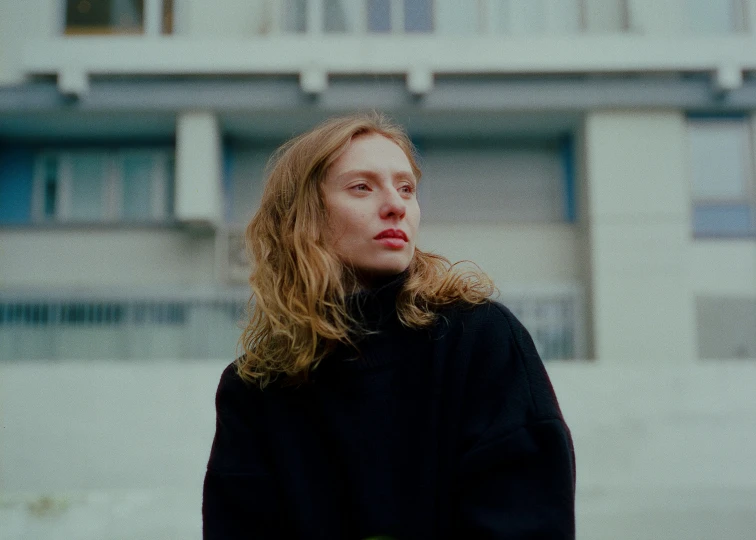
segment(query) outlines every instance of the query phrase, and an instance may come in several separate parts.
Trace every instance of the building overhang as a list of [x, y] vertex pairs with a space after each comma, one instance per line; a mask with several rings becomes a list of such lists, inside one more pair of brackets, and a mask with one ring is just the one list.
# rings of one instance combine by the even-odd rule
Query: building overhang
[[21, 70], [27, 76], [55, 76], [61, 93], [74, 96], [86, 95], [90, 90], [92, 78], [100, 76], [145, 76], [194, 77], [274, 75], [296, 77], [301, 92], [311, 95], [324, 94], [333, 76], [388, 75], [402, 78], [409, 95], [422, 96], [434, 93], [439, 78], [450, 76], [523, 75], [602, 75], [703, 73], [711, 76], [711, 91], [716, 93], [736, 90], [742, 86], [744, 74], [756, 71], [756, 38], [747, 34], [699, 37], [674, 36], [666, 38], [631, 34], [579, 35], [511, 37], [491, 36], [462, 37], [409, 35], [394, 35], [389, 39], [379, 36], [279, 35], [232, 40], [202, 39], [173, 36], [67, 36], [28, 42], [22, 57]]

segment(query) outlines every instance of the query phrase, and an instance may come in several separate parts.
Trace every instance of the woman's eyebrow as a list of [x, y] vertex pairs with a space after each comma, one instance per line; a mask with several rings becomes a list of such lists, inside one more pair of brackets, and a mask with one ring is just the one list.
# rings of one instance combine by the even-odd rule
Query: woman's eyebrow
[[[377, 172], [367, 169], [352, 169], [342, 173], [337, 176], [337, 180], [346, 180], [353, 177], [362, 176], [373, 178], [379, 176]], [[393, 179], [405, 179], [413, 181], [416, 181], [415, 175], [409, 171], [399, 171], [392, 174]]]
[[401, 171], [394, 174], [394, 179], [408, 180], [413, 182], [417, 182], [417, 180], [414, 174], [414, 173], [409, 172], [405, 171]]

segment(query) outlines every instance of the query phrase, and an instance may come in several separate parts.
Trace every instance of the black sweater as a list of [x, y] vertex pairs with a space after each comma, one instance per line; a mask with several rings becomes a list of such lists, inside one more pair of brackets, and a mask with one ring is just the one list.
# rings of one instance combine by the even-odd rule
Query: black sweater
[[272, 538], [359, 539], [382, 536], [398, 539], [434, 538], [573, 539], [575, 473], [572, 443], [550, 383], [529, 334], [509, 310], [496, 302], [446, 309], [429, 331], [404, 328], [396, 318], [394, 307], [399, 284], [395, 283], [357, 297], [367, 327], [380, 331], [359, 341], [358, 350], [343, 348], [327, 358], [314, 370], [310, 382], [296, 387], [274, 383], [262, 390], [241, 381], [231, 364], [222, 374], [216, 397], [217, 426], [204, 484], [203, 503], [204, 539]]

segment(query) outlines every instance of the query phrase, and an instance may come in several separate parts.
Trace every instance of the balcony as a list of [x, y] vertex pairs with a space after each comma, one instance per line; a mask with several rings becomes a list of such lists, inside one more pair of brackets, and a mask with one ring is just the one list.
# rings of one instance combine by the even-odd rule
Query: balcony
[[[248, 295], [247, 288], [236, 286], [224, 289], [188, 291], [158, 289], [124, 290], [0, 290], [0, 362], [31, 360], [111, 359], [130, 360], [155, 360], [169, 358], [233, 358]], [[544, 361], [586, 359], [585, 302], [582, 289], [575, 286], [556, 286], [549, 288], [526, 287], [507, 291], [501, 299], [529, 329], [539, 352]]]
[[[174, 13], [169, 0], [145, 0], [138, 3], [141, 20], [120, 33], [109, 29], [106, 35], [70, 31], [67, 26], [60, 36], [29, 41], [22, 56], [22, 71], [27, 75], [56, 75], [60, 92], [78, 96], [87, 93], [91, 76], [171, 76], [297, 75], [303, 92], [316, 95], [327, 89], [330, 76], [367, 74], [405, 76], [408, 91], [420, 96], [431, 92], [437, 75], [563, 75], [649, 73], [711, 73], [717, 91], [740, 88], [744, 72], [756, 71], [756, 39], [746, 31], [746, 9], [734, 10], [713, 27], [722, 32], [690, 32], [699, 23], [688, 19], [688, 31], [648, 32], [650, 14], [633, 8], [637, 0], [618, 0], [611, 28], [596, 29], [589, 0], [480, 0], [468, 11], [452, 0], [367, 0], [352, 2], [333, 0], [271, 0], [239, 5], [214, 4], [217, 20], [208, 22], [196, 13], [202, 3], [181, 4], [182, 11]], [[241, 9], [249, 11], [246, 23], [231, 24]]]

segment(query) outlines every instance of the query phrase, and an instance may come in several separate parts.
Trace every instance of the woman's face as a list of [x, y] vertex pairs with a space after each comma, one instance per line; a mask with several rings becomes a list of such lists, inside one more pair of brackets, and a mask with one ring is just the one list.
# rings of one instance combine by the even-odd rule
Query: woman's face
[[397, 274], [405, 270], [413, 257], [420, 218], [420, 212], [416, 196], [417, 181], [409, 161], [403, 150], [388, 138], [377, 134], [367, 134], [353, 138], [346, 150], [331, 166], [322, 185], [323, 196], [328, 213], [328, 239], [337, 255], [344, 263], [353, 266], [361, 278], [368, 281], [374, 277]]

